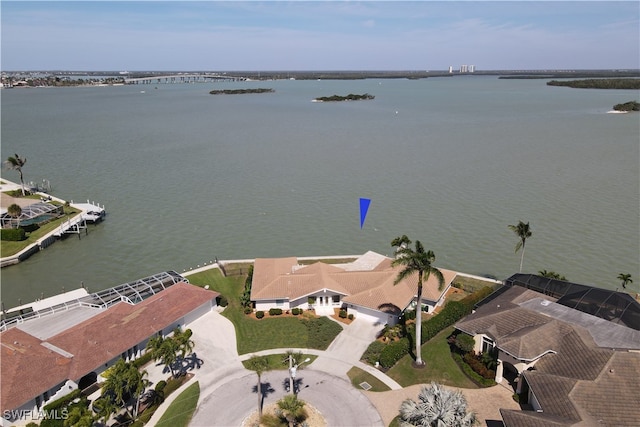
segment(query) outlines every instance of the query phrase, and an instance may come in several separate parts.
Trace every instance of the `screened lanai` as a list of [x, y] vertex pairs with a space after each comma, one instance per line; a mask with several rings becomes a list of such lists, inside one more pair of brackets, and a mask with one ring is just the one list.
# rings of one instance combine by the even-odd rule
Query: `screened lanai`
[[21, 208], [21, 214], [16, 218], [12, 217], [8, 212], [3, 212], [0, 216], [0, 224], [2, 228], [16, 228], [20, 226], [25, 226], [42, 222], [53, 218], [63, 213], [63, 206], [59, 206], [45, 202], [38, 202]]
[[627, 293], [614, 291], [530, 274], [516, 274], [505, 280], [505, 286], [520, 286], [557, 298], [557, 303], [610, 321], [617, 324], [621, 324], [636, 330], [640, 330], [640, 303]]

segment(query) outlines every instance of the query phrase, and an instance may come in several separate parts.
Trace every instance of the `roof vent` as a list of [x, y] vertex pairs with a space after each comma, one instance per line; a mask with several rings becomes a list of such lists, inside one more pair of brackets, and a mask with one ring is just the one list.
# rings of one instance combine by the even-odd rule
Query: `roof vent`
[[542, 306], [546, 306], [550, 305], [550, 301], [546, 300], [542, 300], [541, 303]]

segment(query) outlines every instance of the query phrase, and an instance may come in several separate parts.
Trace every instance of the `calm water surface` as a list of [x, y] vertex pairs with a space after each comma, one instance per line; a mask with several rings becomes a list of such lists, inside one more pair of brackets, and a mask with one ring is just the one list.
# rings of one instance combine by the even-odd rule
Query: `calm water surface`
[[[73, 236], [55, 244], [20, 265], [2, 269], [2, 300], [8, 306], [86, 284], [92, 292], [172, 268], [181, 271], [218, 259], [345, 254], [358, 254], [370, 250], [391, 254], [390, 240], [405, 233], [435, 252], [438, 267], [505, 278], [518, 271], [520, 254], [513, 253], [517, 238], [506, 225], [529, 221], [534, 235], [527, 240], [524, 271], [554, 270], [575, 281], [616, 289], [618, 273], [631, 273], [634, 293], [640, 291], [640, 181], [639, 170], [640, 120], [638, 114], [605, 114], [614, 104], [640, 98], [637, 91], [583, 90], [546, 86], [544, 80], [509, 80], [478, 76], [416, 80], [290, 81], [2, 90], [2, 159], [15, 152], [29, 159], [24, 169], [26, 181], [51, 180], [54, 196], [73, 201], [94, 200], [106, 205], [108, 219], [79, 240]], [[310, 103], [314, 97], [368, 92], [376, 97], [372, 102]], [[275, 94], [209, 96], [211, 88], [270, 87]], [[373, 199], [364, 228], [359, 229], [359, 197]], [[17, 172], [3, 171], [3, 177], [18, 182]]]

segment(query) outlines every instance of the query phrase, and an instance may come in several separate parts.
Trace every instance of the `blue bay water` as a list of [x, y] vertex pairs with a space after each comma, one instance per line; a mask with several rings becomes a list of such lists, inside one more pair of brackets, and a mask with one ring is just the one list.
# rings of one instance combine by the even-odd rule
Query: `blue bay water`
[[[633, 274], [632, 292], [640, 290], [640, 152], [640, 120], [638, 114], [605, 114], [614, 104], [638, 99], [638, 91], [583, 90], [546, 86], [546, 80], [505, 80], [494, 77], [474, 76], [417, 80], [280, 81], [204, 84], [165, 84], [110, 87], [14, 89], [2, 91], [2, 158], [15, 152], [29, 159], [24, 169], [26, 181], [51, 180], [54, 196], [77, 201], [93, 200], [107, 205], [107, 219], [79, 240], [73, 236], [55, 244], [21, 264], [2, 269], [2, 300], [8, 306], [86, 284], [92, 292], [172, 268], [180, 272], [215, 259], [346, 254], [358, 254], [370, 250], [391, 254], [390, 241], [402, 233], [419, 240], [436, 253], [436, 266], [471, 273], [508, 277], [519, 269], [520, 253], [514, 253], [517, 238], [506, 225], [529, 221], [534, 235], [527, 240], [523, 272], [553, 270], [574, 281], [615, 289], [619, 272]], [[314, 97], [366, 92], [376, 96], [371, 102], [311, 103]], [[246, 95], [208, 95], [213, 88], [273, 87], [275, 93]], [[359, 224], [360, 197], [372, 199], [363, 230]], [[3, 177], [18, 182], [17, 172], [3, 171]]]

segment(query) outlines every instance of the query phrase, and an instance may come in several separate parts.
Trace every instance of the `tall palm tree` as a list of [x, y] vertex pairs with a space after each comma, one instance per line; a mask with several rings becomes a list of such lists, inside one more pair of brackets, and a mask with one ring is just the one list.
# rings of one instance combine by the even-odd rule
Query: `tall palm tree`
[[259, 418], [263, 417], [262, 416], [262, 390], [261, 377], [263, 373], [269, 370], [268, 360], [263, 356], [252, 355], [251, 358], [246, 361], [246, 365], [247, 369], [255, 371], [258, 377], [257, 389], [258, 397], [258, 404]]
[[23, 175], [22, 169], [26, 163], [27, 159], [20, 157], [17, 153], [12, 156], [8, 157], [4, 163], [6, 168], [13, 170], [17, 170], [19, 174], [22, 188], [22, 195], [25, 196], [25, 191]]
[[396, 258], [392, 262], [393, 267], [400, 265], [404, 267], [398, 274], [394, 281], [394, 285], [412, 275], [417, 273], [418, 285], [416, 300], [416, 356], [415, 365], [420, 366], [425, 365], [421, 358], [421, 345], [422, 305], [423, 281], [427, 281], [431, 275], [435, 276], [439, 283], [439, 289], [441, 290], [444, 284], [444, 278], [441, 272], [431, 264], [435, 261], [435, 254], [431, 251], [426, 251], [420, 241], [415, 241], [415, 251], [409, 247], [411, 241], [404, 235], [393, 240], [392, 245], [397, 246]]
[[136, 403], [131, 414], [134, 419], [137, 415], [137, 401], [140, 395], [142, 394], [149, 383], [146, 378], [147, 374], [146, 370], [141, 371], [131, 363], [127, 363], [121, 357], [112, 368], [108, 377], [102, 387], [103, 394], [110, 394], [114, 396], [116, 403], [122, 407], [127, 407], [126, 396], [131, 396], [135, 398]]
[[626, 289], [627, 284], [633, 283], [633, 281], [631, 278], [631, 274], [627, 274], [621, 273], [617, 276], [618, 279], [622, 281], [622, 285], [623, 289]]
[[179, 350], [179, 342], [171, 337], [156, 336], [150, 339], [146, 347], [146, 351], [152, 352], [152, 356], [155, 361], [159, 361], [169, 368], [172, 376], [175, 376], [173, 366], [178, 358], [176, 354]]
[[526, 224], [521, 221], [519, 221], [517, 225], [508, 225], [509, 229], [511, 229], [520, 239], [515, 248], [516, 254], [521, 247], [522, 249], [520, 267], [520, 272], [522, 272], [523, 261], [524, 257], [526, 239], [531, 237], [532, 233], [528, 221]]
[[427, 426], [438, 427], [442, 426], [469, 427], [473, 426], [476, 421], [476, 417], [474, 413], [467, 413], [467, 401], [460, 392], [446, 389], [440, 385], [432, 382], [430, 386], [423, 386], [418, 396], [419, 402], [409, 399], [405, 400], [400, 407], [401, 426]]
[[194, 350], [195, 344], [191, 339], [192, 333], [192, 329], [187, 329], [183, 331], [177, 327], [173, 334], [173, 338], [177, 341], [180, 354], [184, 358]]

